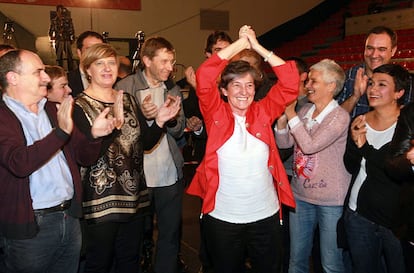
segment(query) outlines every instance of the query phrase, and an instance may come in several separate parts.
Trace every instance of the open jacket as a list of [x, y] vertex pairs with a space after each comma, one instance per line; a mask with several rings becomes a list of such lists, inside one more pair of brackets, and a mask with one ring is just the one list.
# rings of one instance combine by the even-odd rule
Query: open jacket
[[407, 105], [401, 110], [393, 138], [390, 144], [390, 151], [387, 155], [386, 166], [385, 164], [386, 172], [394, 179], [393, 181], [401, 185], [402, 189], [399, 197], [402, 225], [403, 223], [405, 234], [401, 234], [409, 241], [414, 241], [414, 173], [413, 166], [407, 158], [407, 153], [414, 145], [414, 103], [412, 103]]
[[[184, 164], [184, 160], [181, 152], [176, 140], [180, 138], [184, 134], [185, 124], [185, 116], [182, 106], [176, 117], [175, 122], [167, 122], [165, 126], [167, 130], [167, 135], [166, 133], [169, 148], [175, 164], [177, 170], [178, 178], [181, 179], [183, 178], [183, 173], [182, 169]], [[142, 70], [137, 70], [137, 72], [128, 76], [120, 81], [115, 85], [115, 89], [124, 91], [134, 96], [138, 103], [140, 103], [139, 96], [139, 92], [149, 89], [149, 87], [144, 77]], [[164, 93], [165, 98], [169, 95], [182, 97], [180, 89], [171, 79], [164, 82], [166, 89]]]
[[44, 138], [27, 147], [26, 140], [21, 123], [15, 115], [6, 105], [2, 99], [0, 105], [0, 147], [0, 235], [10, 239], [25, 239], [32, 238], [39, 232], [35, 219], [29, 185], [29, 176], [47, 162], [59, 149], [63, 151], [73, 179], [74, 194], [69, 211], [69, 214], [75, 217], [82, 217], [81, 205], [82, 197], [82, 188], [78, 165], [90, 165], [98, 158], [101, 140], [91, 140], [91, 136], [85, 136], [75, 126], [70, 136], [57, 127], [57, 111], [55, 103], [49, 102], [45, 103], [45, 109], [54, 129]]
[[[197, 72], [197, 94], [199, 98], [200, 106], [204, 119], [208, 136], [205, 156], [199, 167], [187, 191], [190, 194], [200, 196], [203, 200], [202, 213], [206, 214], [212, 211], [215, 205], [215, 197], [219, 184], [218, 162], [217, 151], [233, 134], [235, 120], [231, 109], [228, 103], [221, 99], [216, 80], [229, 61], [221, 59], [215, 54], [201, 65]], [[268, 145], [269, 149], [268, 167], [274, 179], [274, 185], [278, 194], [279, 202], [295, 208], [295, 203], [288, 179], [277, 149], [273, 133], [272, 124], [284, 111], [286, 105], [295, 100], [298, 94], [299, 80], [297, 68], [294, 62], [287, 62], [286, 64], [274, 67], [273, 69], [279, 79], [269, 92], [267, 96], [258, 102], [252, 102], [246, 114], [246, 125], [248, 132]]]

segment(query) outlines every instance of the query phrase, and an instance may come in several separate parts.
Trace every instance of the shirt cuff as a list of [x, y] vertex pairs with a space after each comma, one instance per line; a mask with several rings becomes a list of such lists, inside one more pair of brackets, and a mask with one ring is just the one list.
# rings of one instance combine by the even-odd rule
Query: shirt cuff
[[289, 124], [290, 129], [294, 128], [296, 125], [300, 123], [300, 120], [298, 116], [295, 116], [295, 117], [288, 121], [288, 126]]
[[203, 127], [202, 125], [201, 128], [199, 130], [195, 131], [193, 131], [194, 134], [198, 136], [200, 136], [202, 133], [204, 128]]
[[286, 127], [282, 129], [278, 129], [276, 125], [274, 128], [274, 131], [278, 134], [287, 134], [288, 132], [288, 131], [287, 127]]

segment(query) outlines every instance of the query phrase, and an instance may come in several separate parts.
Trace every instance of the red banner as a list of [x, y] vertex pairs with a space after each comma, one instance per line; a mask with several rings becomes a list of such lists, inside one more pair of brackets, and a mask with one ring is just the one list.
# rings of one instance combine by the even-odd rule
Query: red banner
[[62, 5], [66, 7], [72, 7], [93, 8], [114, 9], [137, 10], [141, 10], [141, 0], [58, 0], [0, 0], [0, 3], [28, 4], [33, 5], [52, 5], [50, 6]]

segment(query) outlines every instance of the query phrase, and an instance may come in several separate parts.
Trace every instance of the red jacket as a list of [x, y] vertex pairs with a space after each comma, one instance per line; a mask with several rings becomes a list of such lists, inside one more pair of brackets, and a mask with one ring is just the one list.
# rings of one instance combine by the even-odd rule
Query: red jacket
[[[203, 199], [202, 213], [206, 214], [212, 211], [215, 205], [215, 197], [219, 183], [217, 150], [230, 138], [234, 130], [234, 118], [230, 105], [222, 100], [217, 85], [217, 79], [227, 64], [228, 60], [222, 60], [216, 54], [203, 63], [197, 71], [197, 93], [208, 136], [205, 156], [199, 167], [186, 193], [199, 196]], [[271, 89], [265, 98], [251, 104], [246, 114], [246, 125], [248, 132], [268, 145], [269, 149], [268, 167], [274, 179], [274, 184], [278, 194], [279, 202], [294, 208], [295, 203], [288, 179], [277, 149], [272, 126], [275, 120], [284, 112], [285, 106], [297, 98], [299, 83], [298, 71], [294, 62], [287, 63], [273, 68], [278, 78], [278, 82]]]

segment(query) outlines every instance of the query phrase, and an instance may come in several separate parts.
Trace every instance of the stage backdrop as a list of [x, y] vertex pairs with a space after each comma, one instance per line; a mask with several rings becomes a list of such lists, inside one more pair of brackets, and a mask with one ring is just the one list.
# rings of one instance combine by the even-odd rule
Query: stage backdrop
[[0, 0], [0, 3], [28, 4], [33, 5], [50, 5], [54, 6], [58, 5], [62, 5], [66, 7], [76, 7], [93, 8], [114, 9], [137, 10], [141, 10], [141, 0], [58, 0]]

